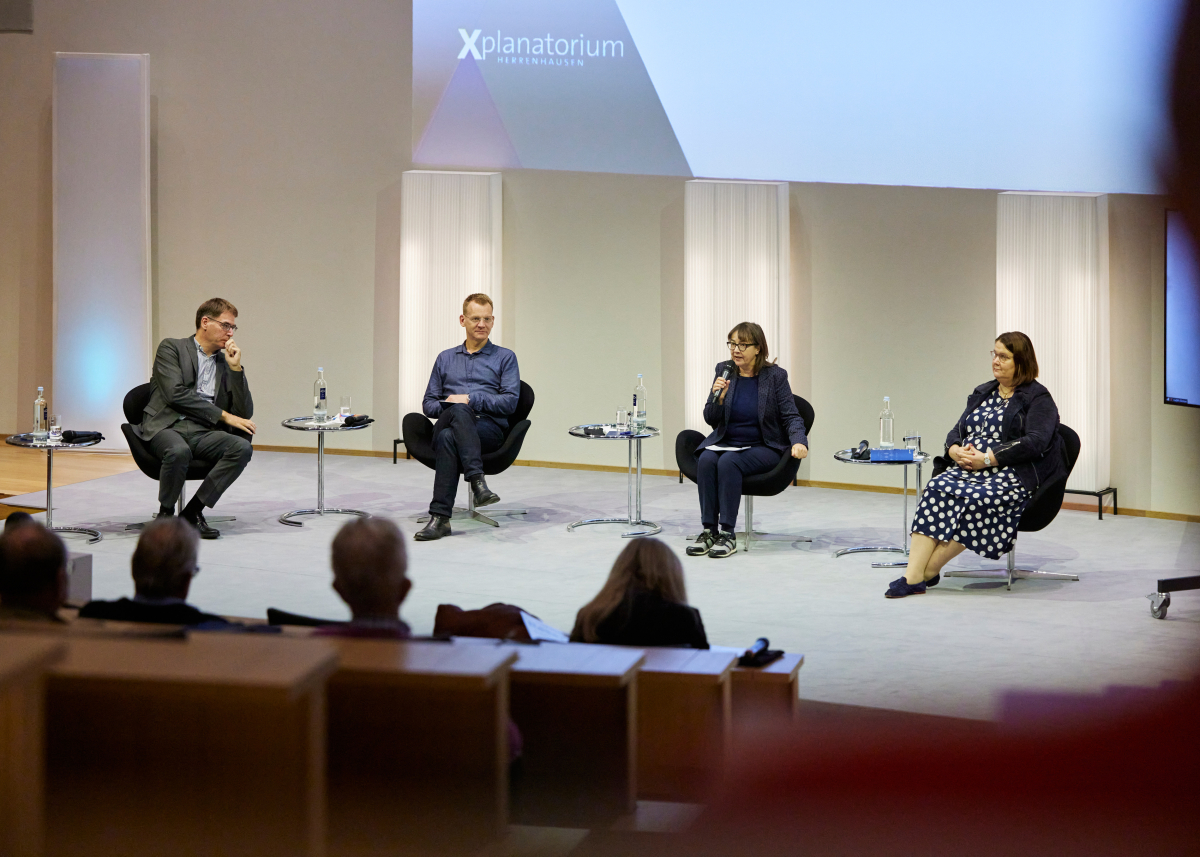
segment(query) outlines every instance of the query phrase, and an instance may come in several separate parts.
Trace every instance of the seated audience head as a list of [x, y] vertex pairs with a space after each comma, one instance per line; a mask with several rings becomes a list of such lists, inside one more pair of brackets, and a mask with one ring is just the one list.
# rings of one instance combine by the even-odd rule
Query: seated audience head
[[597, 627], [627, 599], [640, 592], [648, 592], [656, 594], [666, 601], [681, 604], [688, 603], [682, 567], [677, 555], [662, 541], [652, 538], [639, 538], [629, 542], [617, 557], [606, 582], [596, 597], [579, 611], [577, 624], [585, 642], [598, 642]]
[[1014, 388], [1035, 380], [1039, 373], [1037, 359], [1032, 342], [1026, 334], [1018, 331], [1002, 333], [996, 337], [992, 354], [992, 367], [995, 378], [1005, 387]]
[[186, 600], [192, 579], [198, 571], [199, 534], [195, 527], [183, 518], [169, 516], [158, 518], [146, 525], [140, 537], [132, 558], [132, 575], [137, 595], [150, 599], [176, 598]]
[[20, 511], [16, 511], [9, 514], [5, 520], [4, 531], [7, 532], [18, 527], [30, 524], [36, 523], [35, 519], [27, 512]]
[[398, 620], [400, 606], [412, 586], [407, 576], [407, 559], [403, 535], [389, 519], [373, 518], [354, 518], [344, 525], [333, 540], [331, 562], [334, 576], [333, 587], [350, 609], [354, 620]]
[[6, 528], [0, 539], [0, 605], [11, 618], [15, 611], [41, 615], [50, 618], [57, 618], [57, 611], [65, 601], [68, 585], [66, 567], [67, 553], [64, 543], [54, 532], [32, 520], [24, 524]]

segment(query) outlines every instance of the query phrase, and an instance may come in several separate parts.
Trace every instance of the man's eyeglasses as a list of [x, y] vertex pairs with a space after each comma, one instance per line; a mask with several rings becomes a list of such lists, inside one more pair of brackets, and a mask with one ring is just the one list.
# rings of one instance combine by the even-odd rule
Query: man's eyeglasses
[[486, 317], [469, 317], [465, 320], [474, 325], [474, 324], [485, 323], [490, 325], [494, 323], [494, 316], [488, 316]]
[[756, 347], [754, 343], [736, 343], [728, 340], [727, 346], [731, 351], [735, 351], [743, 354], [747, 348]]
[[204, 317], [222, 327], [224, 331], [231, 334], [237, 331], [238, 329], [237, 325], [223, 322], [208, 317]]
[[1003, 355], [999, 354], [994, 350], [988, 352], [993, 359], [997, 359], [1001, 362], [1007, 362], [1013, 359], [1011, 355]]

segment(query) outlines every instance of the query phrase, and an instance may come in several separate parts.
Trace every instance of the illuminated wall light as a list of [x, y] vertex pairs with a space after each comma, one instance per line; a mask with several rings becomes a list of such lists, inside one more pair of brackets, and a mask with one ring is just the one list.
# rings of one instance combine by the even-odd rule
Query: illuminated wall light
[[[148, 55], [57, 53], [54, 60], [52, 156], [53, 166], [53, 383], [49, 387], [51, 412], [63, 415], [65, 428], [100, 431], [106, 438], [99, 448], [126, 450], [119, 426], [124, 420], [121, 402], [130, 389], [149, 380], [153, 343], [151, 339], [149, 95]], [[35, 389], [20, 390], [23, 407], [19, 431], [29, 431]]]
[[997, 244], [997, 332], [1020, 330], [1029, 335], [1035, 346], [1040, 370], [1039, 381], [1051, 390], [1063, 421], [1078, 433], [1083, 446], [1067, 487], [1094, 492], [1110, 485], [1110, 360], [1108, 215], [1107, 196], [1087, 194], [1000, 193], [998, 197]]
[[[464, 341], [464, 330], [458, 323], [464, 297], [474, 292], [486, 293], [493, 299], [498, 316], [502, 301], [502, 211], [501, 174], [413, 170], [402, 174], [402, 201], [400, 294], [399, 413], [401, 421], [406, 413], [419, 412], [436, 353]], [[493, 330], [492, 341], [502, 345], [499, 321]]]
[[711, 387], [714, 365], [730, 357], [725, 345], [727, 332], [740, 321], [754, 321], [763, 327], [771, 354], [786, 369], [790, 369], [789, 254], [789, 208], [787, 183], [742, 182], [694, 180], [685, 184], [685, 408], [687, 428], [709, 433], [701, 415]]

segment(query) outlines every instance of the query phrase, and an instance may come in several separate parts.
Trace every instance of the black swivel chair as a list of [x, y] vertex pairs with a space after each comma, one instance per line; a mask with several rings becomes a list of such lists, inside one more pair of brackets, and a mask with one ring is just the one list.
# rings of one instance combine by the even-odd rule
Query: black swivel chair
[[[148, 442], [143, 440], [134, 433], [132, 425], [141, 423], [144, 410], [150, 400], [152, 388], [150, 382], [131, 389], [126, 395], [123, 401], [123, 411], [127, 422], [121, 425], [122, 432], [126, 439], [135, 462], [144, 474], [157, 482], [161, 471], [161, 460], [155, 455]], [[216, 463], [194, 459], [190, 463], [185, 480], [204, 480]], [[230, 516], [205, 516], [209, 523], [233, 521], [237, 518]], [[177, 514], [181, 513], [185, 505], [186, 488], [183, 488], [177, 501]], [[145, 523], [130, 524], [126, 529], [140, 529]], [[248, 434], [239, 434], [248, 439]]]
[[[508, 469], [515, 461], [520, 451], [523, 440], [531, 425], [528, 417], [535, 400], [534, 392], [528, 384], [521, 380], [518, 406], [509, 419], [509, 426], [501, 446], [496, 450], [481, 456], [485, 476], [494, 476]], [[409, 455], [431, 469], [435, 468], [436, 455], [433, 446], [433, 422], [422, 413], [409, 413], [402, 420], [402, 439]], [[493, 519], [489, 515], [511, 515], [526, 514], [528, 510], [518, 509], [490, 509], [487, 516], [475, 510], [473, 493], [467, 488], [468, 508], [455, 507], [452, 517], [474, 519], [498, 528], [499, 523]], [[428, 515], [417, 518], [418, 522], [429, 521]]]
[[[1060, 479], [1049, 482], [1039, 487], [1024, 512], [1018, 524], [1018, 532], [1034, 532], [1042, 530], [1054, 520], [1062, 506], [1067, 481], [1080, 453], [1081, 443], [1077, 432], [1060, 422], [1058, 433], [1063, 442], [1066, 473]], [[1016, 568], [1015, 557], [1016, 544], [1014, 539], [1013, 549], [1007, 554], [1007, 565], [1005, 569], [985, 569], [942, 572], [943, 577], [1007, 579], [1007, 587], [1010, 591], [1014, 579], [1079, 580], [1078, 576], [1070, 573], [1020, 569]], [[940, 458], [933, 474], [935, 476], [947, 467]]]
[[[748, 551], [755, 536], [768, 537], [768, 533], [756, 532], [753, 527], [753, 502], [755, 496], [774, 496], [782, 492], [795, 481], [800, 461], [789, 454], [783, 456], [775, 468], [766, 473], [748, 477], [743, 480], [743, 504], [745, 508], [745, 530], [743, 534], [743, 550]], [[706, 436], [697, 431], [685, 430], [678, 435], [676, 441], [676, 461], [680, 473], [695, 484], [698, 464], [695, 451]], [[798, 411], [805, 424], [806, 432], [810, 433], [815, 419], [815, 413], [810, 403], [798, 396], [793, 396]], [[811, 539], [800, 537], [788, 537], [790, 541], [811, 541]]]

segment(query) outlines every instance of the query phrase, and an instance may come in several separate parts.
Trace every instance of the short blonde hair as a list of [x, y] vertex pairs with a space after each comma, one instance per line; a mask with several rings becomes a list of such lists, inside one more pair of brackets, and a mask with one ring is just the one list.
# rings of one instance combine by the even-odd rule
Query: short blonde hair
[[465, 298], [463, 304], [462, 314], [466, 316], [468, 306], [472, 303], [483, 305], [485, 304], [494, 311], [494, 306], [492, 300], [488, 295], [481, 293], [473, 293]]

